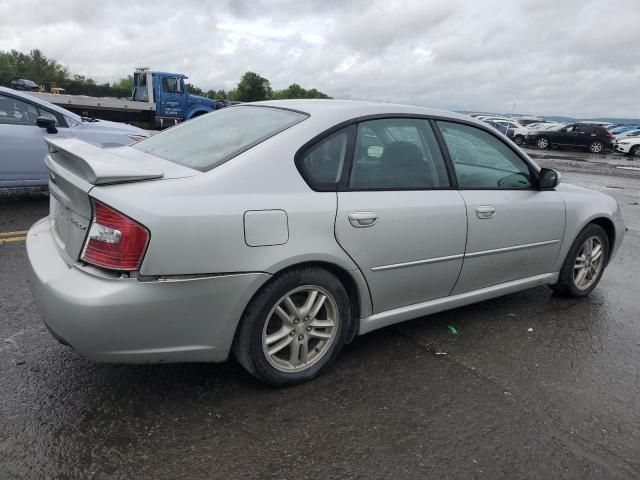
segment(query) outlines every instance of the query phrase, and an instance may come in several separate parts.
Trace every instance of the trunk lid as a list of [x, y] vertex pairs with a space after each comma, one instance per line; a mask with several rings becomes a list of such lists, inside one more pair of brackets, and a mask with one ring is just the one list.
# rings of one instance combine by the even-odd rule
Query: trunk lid
[[49, 146], [49, 154], [45, 159], [45, 163], [50, 173], [49, 189], [50, 193], [50, 223], [53, 236], [65, 261], [69, 264], [75, 263], [80, 257], [92, 217], [92, 208], [89, 192], [97, 185], [106, 185], [146, 181], [154, 181], [190, 177], [202, 173], [129, 147], [104, 148], [76, 139], [46, 139]]

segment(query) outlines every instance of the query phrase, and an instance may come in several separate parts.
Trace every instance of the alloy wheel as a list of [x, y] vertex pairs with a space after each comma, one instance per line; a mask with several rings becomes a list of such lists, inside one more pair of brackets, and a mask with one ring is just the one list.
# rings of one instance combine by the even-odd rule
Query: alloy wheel
[[544, 138], [540, 138], [537, 140], [537, 144], [538, 148], [543, 149], [544, 149], [548, 148], [549, 144], [549, 142], [546, 138], [542, 137]]
[[580, 290], [587, 290], [596, 281], [603, 267], [604, 262], [603, 249], [603, 245], [601, 239], [596, 236], [592, 236], [585, 241], [579, 251], [574, 265], [573, 278], [575, 286]]
[[598, 142], [594, 142], [593, 144], [592, 142], [590, 149], [592, 153], [601, 153], [603, 149], [603, 147], [602, 143]]
[[290, 291], [279, 300], [269, 314], [263, 328], [262, 337], [263, 352], [269, 364], [279, 371], [290, 373], [302, 371], [319, 361], [329, 350], [335, 339], [338, 330], [339, 314], [336, 301], [330, 293], [318, 286], [306, 285]]

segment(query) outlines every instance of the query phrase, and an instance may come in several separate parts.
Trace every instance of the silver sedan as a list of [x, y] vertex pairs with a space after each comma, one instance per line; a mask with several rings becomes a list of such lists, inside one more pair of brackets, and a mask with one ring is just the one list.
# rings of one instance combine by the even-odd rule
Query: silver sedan
[[272, 385], [287, 385], [309, 380], [322, 372], [354, 337], [399, 322], [545, 284], [563, 295], [581, 297], [591, 293], [620, 245], [625, 229], [616, 200], [604, 194], [561, 183], [557, 171], [538, 167], [522, 150], [495, 130], [467, 116], [416, 107], [374, 103], [314, 100], [265, 102], [235, 106], [197, 118], [126, 148], [103, 149], [76, 139], [49, 139], [50, 215], [33, 225], [27, 239], [33, 296], [52, 335], [90, 359], [108, 362], [147, 362], [224, 361], [232, 353], [251, 374]]

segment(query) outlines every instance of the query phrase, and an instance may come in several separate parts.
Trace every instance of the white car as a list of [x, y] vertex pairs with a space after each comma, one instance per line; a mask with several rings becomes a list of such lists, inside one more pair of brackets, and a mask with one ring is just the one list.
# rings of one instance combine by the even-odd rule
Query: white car
[[630, 138], [625, 138], [616, 142], [614, 150], [623, 154], [635, 157], [640, 157], [640, 137], [634, 137]]
[[150, 132], [126, 124], [85, 118], [53, 104], [22, 92], [0, 86], [0, 188], [19, 187], [36, 187], [48, 185], [49, 174], [44, 162], [48, 150], [44, 139], [65, 138], [75, 138], [104, 147], [111, 147], [127, 145], [148, 137]]
[[513, 140], [517, 145], [521, 145], [525, 142], [526, 137], [532, 130], [522, 124], [517, 120], [513, 119], [499, 118], [489, 118], [488, 120], [497, 123], [506, 127], [513, 130], [514, 133]]

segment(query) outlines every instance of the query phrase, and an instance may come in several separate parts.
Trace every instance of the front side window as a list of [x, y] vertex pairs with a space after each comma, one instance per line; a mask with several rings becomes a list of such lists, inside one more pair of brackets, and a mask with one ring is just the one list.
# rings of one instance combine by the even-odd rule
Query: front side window
[[171, 93], [178, 94], [182, 93], [181, 86], [179, 78], [167, 77], [162, 78], [163, 92], [167, 93]]
[[191, 168], [203, 171], [209, 170], [257, 144], [298, 123], [307, 118], [306, 114], [278, 108], [241, 105], [223, 109], [208, 115], [203, 115], [159, 133], [132, 146], [134, 148]]
[[367, 121], [360, 123], [357, 129], [356, 145], [350, 178], [349, 187], [356, 189], [422, 189], [445, 188], [449, 186], [446, 168], [434, 135], [428, 120], [409, 118], [391, 118]]
[[35, 125], [38, 115], [38, 110], [34, 105], [12, 97], [0, 95], [0, 123], [22, 125]]
[[526, 162], [522, 159], [502, 141], [485, 131], [475, 127], [450, 122], [438, 121], [437, 123], [445, 142], [454, 167], [459, 186], [468, 189], [528, 189], [533, 188], [533, 182], [530, 170]]

